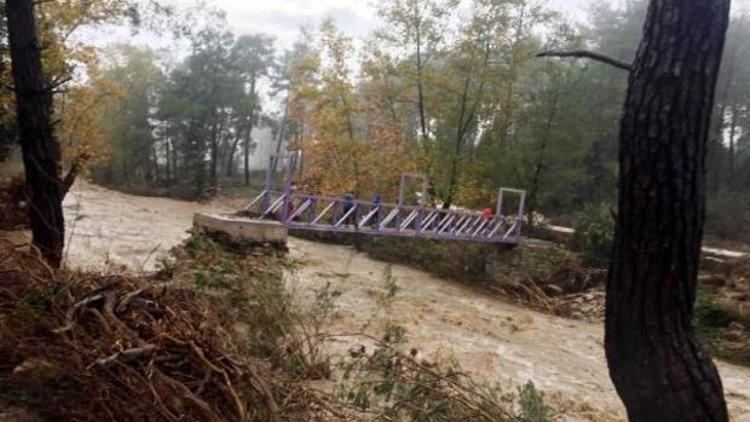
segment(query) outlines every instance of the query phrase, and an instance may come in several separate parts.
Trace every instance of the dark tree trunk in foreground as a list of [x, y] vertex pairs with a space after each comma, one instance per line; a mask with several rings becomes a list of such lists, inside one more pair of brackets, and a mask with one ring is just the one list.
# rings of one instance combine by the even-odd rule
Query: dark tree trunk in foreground
[[64, 226], [62, 202], [66, 190], [61, 178], [60, 159], [60, 147], [54, 136], [51, 120], [52, 104], [52, 91], [45, 86], [41, 58], [41, 49], [36, 32], [33, 0], [6, 0], [6, 11], [13, 78], [16, 96], [16, 110], [25, 169], [25, 175], [30, 204], [30, 219], [33, 236], [33, 244], [40, 249], [45, 259], [54, 267], [58, 267], [61, 262], [64, 239]]
[[729, 0], [651, 0], [644, 35], [631, 71], [620, 136], [620, 171], [619, 202], [614, 251], [607, 284], [606, 323], [606, 350], [611, 377], [632, 421], [726, 421], [728, 417], [720, 378], [710, 357], [696, 340], [691, 326], [704, 218], [705, 188], [705, 156], [715, 88], [728, 20]]

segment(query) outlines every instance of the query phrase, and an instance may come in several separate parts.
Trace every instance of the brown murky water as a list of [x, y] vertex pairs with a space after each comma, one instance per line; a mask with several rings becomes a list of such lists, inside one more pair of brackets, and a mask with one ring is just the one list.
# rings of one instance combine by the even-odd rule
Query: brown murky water
[[158, 257], [167, 253], [170, 248], [178, 244], [188, 236], [187, 231], [192, 225], [192, 217], [195, 212], [219, 211], [227, 211], [226, 205], [197, 203], [163, 198], [133, 196], [110, 190], [96, 185], [85, 183], [77, 183], [65, 199], [63, 204], [66, 218], [66, 242], [65, 257], [68, 264], [83, 268], [99, 268], [110, 266], [123, 265], [134, 271], [154, 269]]
[[[421, 271], [394, 264], [392, 270], [400, 289], [393, 302], [390, 316], [407, 328], [409, 340], [426, 356], [452, 354], [475, 378], [510, 386], [531, 380], [549, 395], [552, 402], [564, 409], [563, 420], [624, 420], [624, 412], [609, 380], [603, 352], [603, 328], [601, 324], [569, 320], [550, 316], [504, 302], [461, 284], [440, 279]], [[68, 265], [91, 268], [100, 268], [109, 264], [124, 265], [135, 271], [154, 268], [155, 258], [185, 238], [194, 212], [226, 210], [237, 204], [199, 204], [160, 198], [150, 198], [128, 195], [87, 184], [77, 185], [65, 204], [70, 240], [67, 252]], [[376, 297], [383, 288], [383, 274], [386, 264], [371, 259], [346, 247], [289, 239], [290, 253], [302, 263], [291, 279], [291, 286], [301, 292], [329, 284], [341, 293], [336, 302], [336, 317], [330, 331], [335, 333], [372, 332], [372, 314], [377, 311]], [[750, 422], [750, 369], [718, 362], [733, 420]], [[339, 347], [349, 347], [345, 340]]]

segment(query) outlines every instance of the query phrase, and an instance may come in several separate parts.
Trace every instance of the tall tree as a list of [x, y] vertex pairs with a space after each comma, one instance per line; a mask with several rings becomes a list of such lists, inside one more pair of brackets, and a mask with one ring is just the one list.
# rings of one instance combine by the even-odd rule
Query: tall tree
[[30, 210], [30, 220], [33, 237], [33, 244], [37, 247], [50, 265], [57, 267], [61, 264], [64, 239], [64, 224], [62, 201], [67, 188], [61, 176], [60, 157], [60, 146], [53, 132], [52, 117], [52, 89], [45, 82], [33, 0], [9, 0], [5, 3], [13, 78], [16, 97], [16, 113], [26, 175], [27, 192], [29, 196]]
[[292, 47], [283, 53], [276, 64], [272, 83], [271, 96], [286, 92], [281, 119], [275, 134], [276, 142], [275, 150], [277, 154], [282, 152], [282, 146], [287, 142], [287, 149], [293, 149], [303, 152], [299, 167], [300, 172], [304, 171], [304, 161], [303, 140], [308, 129], [308, 123], [306, 119], [306, 111], [310, 104], [307, 99], [311, 92], [315, 92], [320, 64], [320, 55], [317, 46], [310, 40], [316, 36], [310, 28], [301, 28], [299, 38]]
[[104, 77], [121, 91], [117, 99], [105, 108], [104, 116], [105, 126], [111, 149], [109, 178], [106, 182], [135, 183], [141, 184], [153, 182], [154, 169], [157, 164], [153, 158], [156, 145], [151, 121], [157, 89], [163, 76], [155, 61], [155, 54], [149, 49], [119, 44], [108, 51], [109, 60], [114, 63], [104, 73]]
[[260, 103], [258, 89], [260, 78], [267, 76], [272, 65], [274, 57], [273, 46], [273, 38], [263, 34], [253, 34], [240, 36], [232, 48], [230, 56], [231, 64], [244, 87], [237, 98], [235, 139], [230, 148], [228, 156], [227, 168], [230, 176], [234, 166], [234, 154], [239, 142], [243, 141], [244, 175], [244, 184], [249, 186], [250, 178], [250, 166], [249, 159], [251, 148], [251, 140], [252, 131], [258, 119]]
[[428, 131], [429, 119], [425, 97], [425, 88], [426, 68], [434, 55], [442, 36], [446, 23], [444, 19], [456, 3], [451, 2], [441, 3], [435, 0], [389, 0], [382, 3], [379, 9], [379, 14], [388, 24], [387, 30], [381, 32], [381, 38], [406, 51], [410, 56], [411, 68], [409, 73], [416, 88], [416, 105], [419, 122], [419, 134], [425, 143], [428, 138]]
[[632, 421], [726, 421], [728, 416], [719, 375], [709, 356], [695, 338], [692, 327], [693, 307], [696, 295], [696, 282], [703, 230], [705, 193], [705, 157], [716, 82], [720, 66], [729, 12], [729, 0], [651, 0], [642, 40], [631, 71], [620, 133], [620, 167], [619, 200], [614, 249], [607, 283], [605, 344], [611, 377]]
[[[17, 127], [15, 115], [13, 111], [15, 98], [10, 90], [2, 89], [0, 92], [0, 162], [3, 162], [9, 156], [13, 146], [17, 143]], [[0, 15], [0, 85], [5, 86], [10, 86], [12, 77], [10, 69], [8, 69], [9, 55], [7, 25], [7, 19], [4, 12]], [[5, 0], [0, 0], [0, 8], [5, 11]]]

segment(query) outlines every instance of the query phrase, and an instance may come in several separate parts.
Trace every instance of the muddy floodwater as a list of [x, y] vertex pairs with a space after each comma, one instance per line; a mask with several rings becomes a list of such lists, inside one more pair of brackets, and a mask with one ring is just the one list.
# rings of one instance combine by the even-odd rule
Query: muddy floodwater
[[[609, 380], [603, 350], [603, 324], [570, 320], [546, 315], [508, 303], [457, 282], [444, 280], [406, 266], [394, 265], [391, 270], [400, 289], [393, 300], [390, 317], [405, 327], [410, 342], [424, 357], [453, 356], [475, 379], [499, 383], [510, 388], [530, 380], [547, 394], [550, 402], [563, 411], [562, 420], [625, 420], [624, 412]], [[227, 210], [236, 207], [237, 203], [200, 204], [161, 198], [149, 198], [129, 195], [87, 184], [79, 184], [66, 199], [65, 206], [69, 243], [66, 253], [68, 265], [89, 268], [101, 268], [111, 265], [122, 265], [133, 271], [153, 269], [158, 257], [185, 238], [194, 212]], [[377, 297], [383, 290], [383, 275], [386, 265], [348, 247], [316, 243], [292, 238], [289, 242], [290, 253], [300, 263], [289, 284], [304, 299], [306, 291], [328, 285], [341, 293], [335, 303], [335, 312], [330, 333], [373, 332], [376, 328], [372, 317], [377, 311]], [[718, 362], [733, 421], [750, 421], [750, 369]], [[339, 347], [348, 347], [347, 340], [343, 338]]]
[[154, 269], [158, 258], [168, 253], [169, 249], [178, 244], [187, 237], [194, 212], [228, 211], [228, 204], [204, 204], [161, 198], [129, 195], [87, 183], [77, 183], [66, 197], [63, 204], [66, 220], [66, 247], [64, 254], [67, 264], [88, 269], [94, 269], [107, 267], [124, 266], [133, 271]]

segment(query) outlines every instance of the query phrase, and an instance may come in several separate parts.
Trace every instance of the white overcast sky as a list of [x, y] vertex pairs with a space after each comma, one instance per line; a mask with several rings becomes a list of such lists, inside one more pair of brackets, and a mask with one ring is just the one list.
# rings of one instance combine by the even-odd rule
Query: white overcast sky
[[[281, 49], [289, 47], [298, 38], [300, 26], [316, 26], [327, 17], [331, 17], [343, 32], [355, 38], [364, 37], [379, 26], [380, 22], [376, 12], [377, 0], [206, 0], [207, 4], [225, 11], [227, 23], [232, 31], [238, 34], [262, 32], [273, 35], [276, 39], [277, 47]], [[170, 47], [169, 42], [165, 41], [157, 42], [150, 34], [141, 34], [133, 37], [129, 30], [122, 28], [99, 28], [94, 31], [82, 31], [79, 37], [102, 48], [109, 44], [128, 42], [140, 44], [148, 44], [154, 47]], [[578, 20], [585, 16], [586, 5], [592, 0], [549, 0], [549, 5], [554, 9], [562, 12], [571, 19]], [[166, 0], [166, 3], [182, 8], [188, 8], [196, 4], [196, 0]]]
[[[298, 36], [300, 27], [304, 25], [317, 25], [326, 17], [333, 18], [342, 31], [355, 38], [363, 37], [380, 25], [376, 12], [376, 0], [207, 0], [208, 4], [225, 11], [229, 28], [237, 34], [260, 32], [271, 34], [276, 38], [277, 48], [282, 49], [290, 46]], [[147, 44], [153, 47], [173, 47], [168, 40], [157, 41], [152, 35], [142, 34], [133, 37], [129, 30], [121, 28], [100, 28], [95, 31], [84, 31], [79, 37], [102, 48], [109, 44], [127, 42], [139, 44]], [[624, 0], [548, 0], [547, 3], [550, 8], [561, 12], [572, 21], [582, 21], [586, 15], [588, 7], [592, 2], [599, 1], [619, 2]], [[750, 0], [733, 0], [733, 11], [750, 11]], [[196, 5], [196, 0], [165, 0], [178, 7], [189, 7]]]

